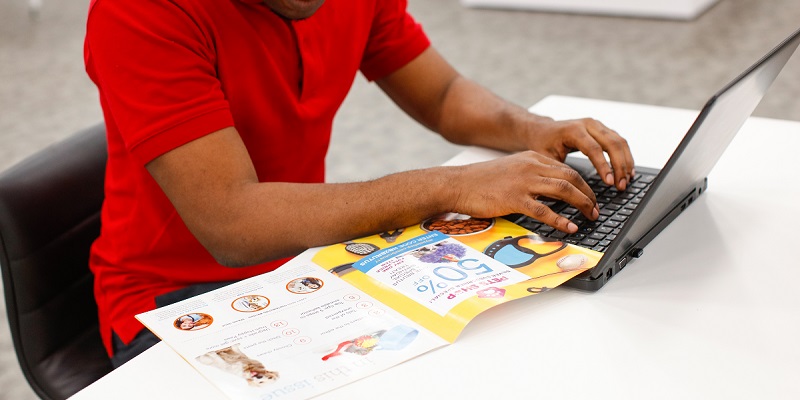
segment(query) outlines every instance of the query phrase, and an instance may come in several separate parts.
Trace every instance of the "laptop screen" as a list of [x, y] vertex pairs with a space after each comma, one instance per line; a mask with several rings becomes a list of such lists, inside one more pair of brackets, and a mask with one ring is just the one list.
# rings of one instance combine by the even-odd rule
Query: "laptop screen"
[[[800, 43], [800, 29], [712, 97], [706, 104], [684, 138], [657, 177], [649, 191], [620, 235], [620, 239], [605, 254], [613, 260], [618, 260], [630, 251], [632, 247], [674, 209], [682, 204], [685, 198], [693, 191], [704, 186], [703, 181], [742, 126], [760, 102], [768, 89]], [[598, 275], [604, 271], [597, 271]]]

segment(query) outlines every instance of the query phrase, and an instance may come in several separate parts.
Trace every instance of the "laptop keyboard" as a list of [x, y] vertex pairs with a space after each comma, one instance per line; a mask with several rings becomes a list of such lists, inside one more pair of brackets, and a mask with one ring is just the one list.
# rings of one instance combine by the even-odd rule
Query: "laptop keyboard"
[[569, 219], [579, 227], [578, 232], [571, 234], [559, 231], [534, 219], [527, 216], [522, 216], [513, 222], [525, 228], [542, 236], [592, 249], [601, 252], [605, 251], [618, 234], [649, 188], [654, 179], [655, 175], [637, 173], [625, 191], [618, 191], [615, 187], [607, 185], [595, 174], [585, 179], [594, 192], [598, 202], [599, 210], [599, 218], [595, 221], [587, 220], [580, 211], [563, 201], [539, 198], [554, 211]]

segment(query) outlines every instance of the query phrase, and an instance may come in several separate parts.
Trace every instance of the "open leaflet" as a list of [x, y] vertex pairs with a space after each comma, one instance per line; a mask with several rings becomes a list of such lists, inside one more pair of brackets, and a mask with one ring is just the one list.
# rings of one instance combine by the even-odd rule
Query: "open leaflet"
[[479, 219], [457, 214], [450, 214], [428, 220], [419, 225], [305, 252], [273, 272], [253, 277], [211, 292], [142, 314], [136, 317], [231, 399], [302, 399], [318, 395], [453, 342], [469, 322], [481, 312], [505, 302], [548, 291], [596, 264], [602, 254], [560, 242], [546, 240], [504, 219]]

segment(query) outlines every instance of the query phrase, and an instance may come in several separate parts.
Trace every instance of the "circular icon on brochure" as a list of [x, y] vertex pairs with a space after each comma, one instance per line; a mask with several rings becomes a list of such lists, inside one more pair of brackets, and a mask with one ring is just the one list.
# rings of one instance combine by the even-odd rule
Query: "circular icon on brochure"
[[428, 219], [422, 222], [420, 226], [424, 231], [436, 231], [451, 236], [463, 236], [476, 234], [484, 232], [490, 229], [494, 224], [494, 218], [474, 218], [468, 215], [455, 213], [448, 213]]
[[289, 282], [286, 286], [287, 290], [292, 293], [299, 294], [306, 294], [314, 292], [320, 289], [324, 284], [324, 283], [321, 279], [312, 277], [300, 277], [302, 278], [297, 278]]
[[278, 321], [273, 321], [270, 325], [274, 328], [281, 328], [287, 326], [288, 326], [288, 322], [284, 320], [276, 320]]
[[347, 301], [356, 301], [360, 299], [360, 296], [357, 294], [348, 294], [344, 296], [343, 299]]
[[368, 314], [372, 316], [380, 316], [386, 313], [386, 311], [382, 309], [378, 308], [376, 308], [369, 311]]
[[308, 344], [312, 342], [312, 340], [310, 337], [306, 336], [300, 336], [302, 337], [298, 337], [293, 340], [294, 343], [300, 345], [304, 345]]
[[366, 309], [372, 307], [373, 305], [371, 302], [367, 301], [363, 301], [356, 304], [356, 308], [362, 309]]
[[282, 335], [285, 336], [294, 336], [299, 334], [300, 332], [298, 329], [294, 328], [288, 328], [283, 331], [282, 330]]
[[238, 298], [231, 303], [231, 307], [235, 310], [241, 312], [253, 312], [262, 310], [269, 306], [270, 300], [266, 297], [259, 295], [247, 295]]
[[178, 329], [185, 331], [194, 331], [198, 330], [203, 329], [209, 326], [213, 323], [213, 319], [210, 315], [201, 313], [189, 313], [191, 314], [186, 314], [179, 317], [174, 321], [174, 326]]

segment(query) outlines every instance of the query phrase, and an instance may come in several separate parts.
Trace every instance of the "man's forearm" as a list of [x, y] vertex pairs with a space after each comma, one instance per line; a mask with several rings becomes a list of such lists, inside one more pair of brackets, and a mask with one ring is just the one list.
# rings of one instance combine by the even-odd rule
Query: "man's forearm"
[[342, 242], [351, 239], [411, 225], [437, 214], [450, 211], [453, 198], [448, 187], [453, 171], [442, 168], [399, 173], [368, 182], [330, 184], [268, 183], [249, 183], [234, 190], [226, 202], [217, 205], [218, 210], [186, 217], [187, 224], [195, 235], [221, 264], [231, 266], [245, 266], [297, 254], [308, 248]]
[[451, 142], [459, 144], [481, 146], [506, 151], [519, 151], [529, 149], [526, 145], [531, 130], [535, 130], [538, 123], [553, 121], [549, 118], [533, 115], [523, 108], [501, 98], [482, 86], [459, 75], [450, 86], [444, 99], [438, 129], [439, 133]]

